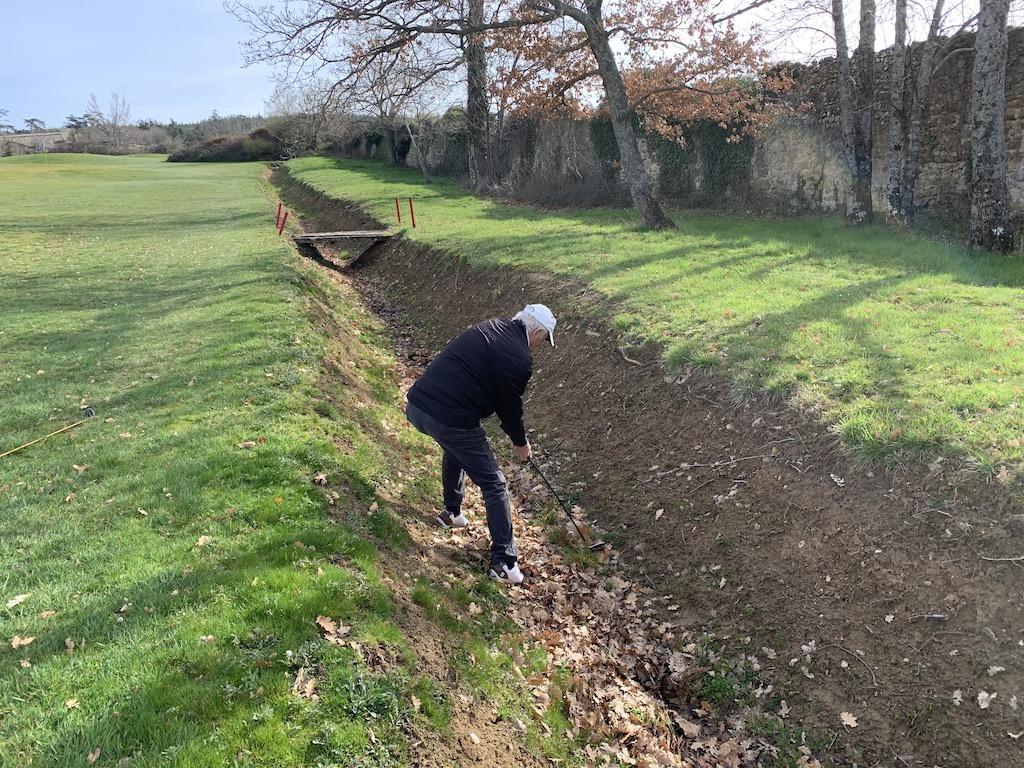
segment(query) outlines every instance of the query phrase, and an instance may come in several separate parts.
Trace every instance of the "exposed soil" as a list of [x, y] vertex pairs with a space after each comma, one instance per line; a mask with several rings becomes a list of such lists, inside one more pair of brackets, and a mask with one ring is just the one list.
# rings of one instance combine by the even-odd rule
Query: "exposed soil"
[[[558, 349], [538, 353], [527, 409], [534, 448], [556, 468], [558, 480], [616, 541], [630, 572], [681, 607], [672, 618], [726, 639], [731, 652], [756, 656], [763, 680], [785, 696], [788, 719], [798, 728], [827, 732], [817, 757], [827, 766], [1007, 766], [1024, 764], [1021, 715], [1015, 698], [1024, 692], [1024, 584], [1016, 562], [990, 562], [982, 557], [1014, 556], [1024, 550], [1024, 518], [999, 488], [952, 482], [939, 465], [893, 473], [858, 468], [838, 448], [833, 437], [809, 418], [775, 401], [731, 402], [726, 383], [691, 371], [669, 376], [655, 347], [622, 351], [616, 331], [596, 318], [614, 316], [613, 308], [584, 288], [520, 271], [472, 269], [449, 256], [396, 239], [355, 265], [353, 279], [364, 294], [410, 344], [436, 351], [449, 338], [481, 318], [511, 314], [529, 300], [547, 302], [559, 316]], [[285, 199], [303, 207], [324, 228], [377, 225], [356, 208], [325, 199], [279, 172]], [[856, 728], [840, 724], [840, 711], [856, 715]], [[978, 705], [981, 694], [998, 694], [985, 709]]]

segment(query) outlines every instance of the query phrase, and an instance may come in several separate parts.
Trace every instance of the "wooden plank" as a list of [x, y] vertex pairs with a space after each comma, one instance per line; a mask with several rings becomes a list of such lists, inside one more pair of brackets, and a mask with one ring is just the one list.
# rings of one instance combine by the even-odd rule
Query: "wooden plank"
[[310, 242], [349, 239], [385, 239], [390, 237], [394, 234], [389, 231], [344, 231], [340, 232], [307, 233], [293, 236], [294, 242]]

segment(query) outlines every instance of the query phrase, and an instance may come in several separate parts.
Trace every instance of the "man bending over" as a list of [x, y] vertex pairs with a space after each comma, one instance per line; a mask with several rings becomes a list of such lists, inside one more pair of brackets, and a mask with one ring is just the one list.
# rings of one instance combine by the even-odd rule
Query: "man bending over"
[[443, 450], [441, 471], [444, 508], [436, 520], [444, 527], [465, 527], [469, 522], [461, 511], [467, 474], [482, 491], [491, 541], [490, 576], [509, 584], [520, 584], [524, 577], [518, 565], [507, 484], [479, 422], [496, 413], [520, 460], [527, 461], [532, 455], [523, 420], [523, 395], [532, 373], [531, 348], [552, 341], [556, 320], [550, 309], [540, 304], [529, 304], [512, 319], [500, 318], [480, 322], [457, 337], [434, 359], [408, 393], [407, 418], [416, 429], [434, 439]]

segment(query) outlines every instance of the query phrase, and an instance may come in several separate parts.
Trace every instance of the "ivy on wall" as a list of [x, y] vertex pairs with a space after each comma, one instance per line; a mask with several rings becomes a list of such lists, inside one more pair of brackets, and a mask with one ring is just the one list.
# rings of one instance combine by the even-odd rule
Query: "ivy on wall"
[[[750, 196], [750, 185], [755, 145], [749, 137], [730, 142], [731, 132], [706, 119], [695, 124], [685, 132], [686, 144], [682, 145], [654, 134], [641, 131], [649, 158], [657, 173], [658, 190], [662, 196], [687, 206], [706, 207], [744, 204]], [[578, 179], [533, 178], [530, 172], [536, 154], [539, 126], [535, 121], [517, 119], [508, 125], [494, 154], [500, 177], [510, 185], [509, 193], [544, 202], [572, 202], [571, 189], [578, 185]], [[439, 120], [415, 127], [421, 147], [429, 147], [428, 156], [431, 173], [459, 177], [468, 175], [468, 146], [463, 113], [454, 107]], [[588, 186], [591, 196], [579, 203], [595, 205], [625, 202], [626, 192], [620, 180], [618, 148], [611, 123], [607, 118], [599, 117], [588, 121], [590, 141], [605, 183], [600, 190]], [[364, 156], [387, 159], [387, 137], [379, 131], [368, 131], [356, 143]], [[396, 137], [397, 161], [404, 164], [411, 144], [406, 136]]]

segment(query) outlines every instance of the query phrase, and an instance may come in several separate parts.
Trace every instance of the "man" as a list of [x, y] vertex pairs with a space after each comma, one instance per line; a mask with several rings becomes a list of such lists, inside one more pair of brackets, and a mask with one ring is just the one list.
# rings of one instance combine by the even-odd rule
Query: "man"
[[512, 319], [493, 319], [477, 324], [458, 336], [434, 359], [408, 393], [407, 418], [416, 429], [434, 439], [443, 450], [442, 483], [444, 508], [436, 520], [444, 527], [465, 527], [469, 522], [461, 511], [467, 474], [482, 491], [491, 541], [490, 576], [508, 584], [520, 584], [524, 577], [518, 565], [507, 484], [479, 422], [496, 413], [520, 460], [527, 461], [532, 456], [523, 421], [522, 397], [532, 373], [531, 349], [547, 341], [554, 347], [553, 333], [557, 321], [549, 308], [540, 304], [529, 304]]

